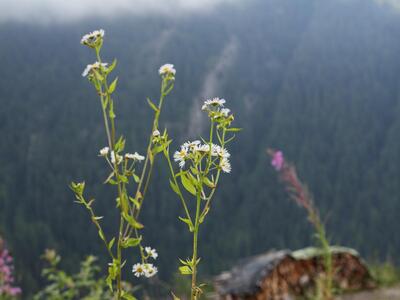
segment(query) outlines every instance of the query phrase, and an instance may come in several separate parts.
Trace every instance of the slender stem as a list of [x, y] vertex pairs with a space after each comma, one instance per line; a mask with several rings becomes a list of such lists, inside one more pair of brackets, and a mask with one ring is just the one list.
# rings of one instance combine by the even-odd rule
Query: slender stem
[[169, 146], [167, 150], [168, 155], [166, 155], [166, 158], [168, 162], [170, 172], [175, 185], [177, 188], [179, 193], [178, 194], [184, 208], [186, 215], [186, 216], [190, 221], [192, 223], [191, 217], [185, 200], [181, 191], [179, 187], [179, 185], [176, 179], [175, 174], [173, 170], [172, 164], [169, 155]]
[[[104, 95], [103, 91], [102, 84], [104, 84], [107, 104], [110, 105], [112, 100], [109, 92], [108, 85], [106, 77], [105, 76], [101, 85], [100, 83], [100, 93], [102, 105], [103, 115], [106, 131], [110, 149], [114, 152], [114, 157], [113, 168], [118, 182], [117, 186], [121, 209], [122, 211], [122, 203], [124, 195], [123, 192], [124, 188], [119, 181], [119, 169], [118, 164], [117, 153], [115, 153], [115, 137], [116, 133], [115, 126], [115, 122], [114, 118], [110, 117], [111, 129], [111, 133], [109, 127], [106, 109], [107, 108], [104, 104]], [[122, 278], [122, 263], [121, 265], [122, 257], [122, 242], [123, 236], [122, 232], [124, 227], [124, 220], [121, 214], [118, 236], [117, 249], [117, 299], [120, 300], [122, 295], [122, 284], [121, 286]], [[99, 54], [99, 49], [96, 48], [96, 57], [101, 66], [101, 58]]]
[[193, 247], [192, 268], [192, 273], [191, 294], [191, 300], [197, 300], [197, 296], [198, 292], [196, 283], [197, 279], [197, 268], [198, 252], [197, 254], [198, 238], [199, 226], [200, 208], [201, 200], [200, 191], [198, 190], [196, 194], [197, 195], [196, 212], [195, 222], [193, 234]]
[[[202, 212], [202, 215], [206, 214], [208, 209], [209, 209], [212, 198], [214, 194], [219, 181], [220, 176], [221, 172], [221, 169], [218, 169], [214, 185], [216, 185], [215, 186], [210, 193], [210, 194], [207, 198], [206, 203]], [[225, 145], [225, 143], [224, 145], [225, 139], [226, 130], [224, 127], [222, 135], [222, 141], [221, 145], [223, 149]]]

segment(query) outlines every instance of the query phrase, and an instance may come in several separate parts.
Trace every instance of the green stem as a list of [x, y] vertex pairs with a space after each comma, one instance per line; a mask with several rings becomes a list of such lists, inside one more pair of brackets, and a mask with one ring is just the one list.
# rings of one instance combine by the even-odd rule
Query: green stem
[[185, 200], [181, 191], [178, 183], [176, 179], [175, 174], [173, 170], [172, 164], [169, 155], [169, 146], [167, 149], [167, 155], [165, 155], [168, 162], [170, 172], [174, 183], [178, 190], [178, 195], [184, 208], [186, 215], [186, 217], [190, 220], [191, 224], [193, 223]]
[[198, 292], [197, 287], [197, 265], [198, 255], [197, 251], [198, 243], [199, 221], [200, 213], [200, 208], [201, 200], [200, 191], [198, 191], [197, 194], [196, 214], [193, 235], [193, 247], [192, 268], [192, 273], [191, 294], [191, 300], [197, 300], [197, 296]]
[[[115, 122], [114, 118], [110, 117], [111, 129], [111, 133], [110, 130], [107, 115], [106, 106], [102, 103], [104, 103], [104, 96], [102, 84], [103, 84], [106, 91], [106, 102], [109, 106], [112, 100], [109, 92], [107, 80], [105, 76], [101, 85], [100, 83], [100, 93], [102, 105], [103, 115], [106, 131], [110, 149], [114, 154], [114, 160], [113, 165], [115, 174], [118, 182], [117, 186], [119, 199], [123, 202], [123, 187], [119, 181], [119, 172], [117, 154], [115, 151], [115, 137], [116, 133], [115, 126]], [[122, 295], [122, 284], [121, 286], [122, 278], [122, 251], [121, 247], [123, 236], [122, 232], [124, 227], [124, 221], [122, 215], [120, 218], [120, 223], [118, 235], [117, 252], [117, 267], [118, 265], [117, 274], [117, 299], [120, 300]], [[96, 56], [99, 63], [101, 64], [101, 58], [99, 54], [99, 49], [96, 48]], [[123, 205], [120, 202], [121, 210]]]

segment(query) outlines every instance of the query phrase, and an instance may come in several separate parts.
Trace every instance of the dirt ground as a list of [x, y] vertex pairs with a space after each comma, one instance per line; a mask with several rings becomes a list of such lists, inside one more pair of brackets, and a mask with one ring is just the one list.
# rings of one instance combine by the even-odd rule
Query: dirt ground
[[400, 286], [395, 287], [380, 289], [372, 291], [368, 291], [352, 294], [342, 296], [337, 298], [337, 300], [400, 300]]

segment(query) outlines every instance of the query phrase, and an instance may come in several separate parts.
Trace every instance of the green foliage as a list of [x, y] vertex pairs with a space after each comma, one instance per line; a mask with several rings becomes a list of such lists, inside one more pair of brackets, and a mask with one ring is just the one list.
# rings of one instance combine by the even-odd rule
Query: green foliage
[[380, 286], [391, 286], [399, 283], [400, 281], [400, 269], [393, 264], [393, 262], [387, 262], [379, 264], [374, 264], [370, 265], [370, 270], [372, 274], [373, 277]]
[[[46, 286], [39, 291], [33, 298], [35, 300], [95, 300], [114, 299], [106, 284], [105, 279], [99, 275], [100, 268], [97, 264], [97, 259], [93, 256], [88, 256], [85, 260], [81, 262], [79, 272], [75, 274], [70, 274], [59, 268], [61, 257], [53, 250], [48, 249], [42, 257], [48, 266], [42, 270], [42, 275], [47, 281]], [[126, 283], [124, 283], [128, 291], [131, 287]]]

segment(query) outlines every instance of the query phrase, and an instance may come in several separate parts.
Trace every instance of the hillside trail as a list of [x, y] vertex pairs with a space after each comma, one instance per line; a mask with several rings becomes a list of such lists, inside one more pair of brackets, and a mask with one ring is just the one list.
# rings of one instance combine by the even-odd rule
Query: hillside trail
[[371, 291], [367, 291], [351, 294], [341, 296], [336, 299], [339, 300], [400, 300], [400, 285], [396, 286], [387, 288], [383, 288]]

